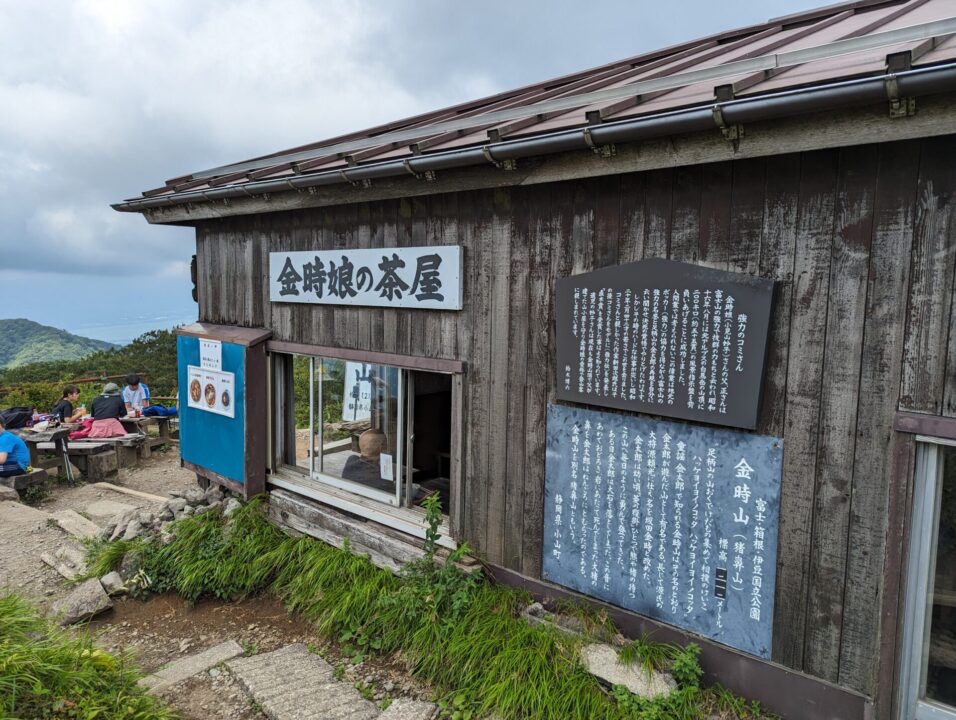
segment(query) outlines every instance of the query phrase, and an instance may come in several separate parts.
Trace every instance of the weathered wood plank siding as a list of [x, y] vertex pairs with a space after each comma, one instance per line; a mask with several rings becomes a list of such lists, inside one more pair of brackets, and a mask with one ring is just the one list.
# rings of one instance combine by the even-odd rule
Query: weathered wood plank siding
[[[271, 328], [279, 340], [463, 360], [467, 363], [463, 397], [463, 536], [491, 561], [538, 577], [543, 550], [542, 527], [545, 409], [555, 396], [553, 290], [554, 278], [642, 258], [665, 257], [777, 279], [760, 433], [785, 436], [785, 448], [773, 653], [775, 661], [874, 695], [881, 648], [893, 643], [880, 635], [880, 610], [899, 593], [882, 579], [898, 572], [903, 529], [889, 518], [908, 481], [896, 479], [892, 423], [897, 409], [956, 416], [956, 200], [956, 135], [939, 138], [796, 154], [526, 187], [454, 193], [205, 222], [198, 229], [201, 320]], [[268, 251], [419, 245], [458, 244], [465, 248], [464, 309], [458, 313], [268, 303]]]

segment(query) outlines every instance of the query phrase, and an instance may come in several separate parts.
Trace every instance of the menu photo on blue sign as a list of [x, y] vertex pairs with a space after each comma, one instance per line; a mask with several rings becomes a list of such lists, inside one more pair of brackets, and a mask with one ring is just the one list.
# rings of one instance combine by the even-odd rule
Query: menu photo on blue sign
[[783, 446], [781, 438], [552, 404], [548, 409], [546, 458], [544, 579], [764, 658], [770, 658]]

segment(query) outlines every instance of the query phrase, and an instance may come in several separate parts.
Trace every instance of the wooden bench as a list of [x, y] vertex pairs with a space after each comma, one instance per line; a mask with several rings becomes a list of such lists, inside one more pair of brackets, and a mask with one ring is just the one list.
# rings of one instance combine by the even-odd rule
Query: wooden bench
[[29, 487], [43, 484], [48, 478], [48, 474], [46, 470], [42, 469], [34, 469], [32, 472], [0, 478], [0, 484], [18, 491], [25, 489]]
[[122, 436], [107, 438], [95, 438], [88, 440], [77, 440], [70, 443], [69, 450], [81, 443], [91, 443], [101, 444], [113, 449], [116, 457], [118, 467], [127, 467], [136, 465], [140, 455], [140, 449], [147, 439], [142, 433], [133, 433]]
[[[69, 443], [67, 451], [70, 462], [78, 468], [88, 482], [95, 482], [105, 480], [107, 476], [117, 472], [119, 465], [118, 454], [114, 444], [97, 439], [92, 441], [80, 440]], [[52, 451], [54, 447], [52, 443], [38, 443], [38, 451]]]

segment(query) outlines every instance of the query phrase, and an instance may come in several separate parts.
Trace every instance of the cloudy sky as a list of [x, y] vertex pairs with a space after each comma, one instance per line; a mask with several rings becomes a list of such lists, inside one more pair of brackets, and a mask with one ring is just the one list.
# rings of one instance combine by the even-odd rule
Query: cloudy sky
[[165, 179], [301, 144], [611, 61], [663, 46], [818, 6], [820, 0], [740, 0], [730, 5], [704, 0], [610, 2], [606, 0], [489, 0], [477, 4], [448, 0], [227, 0], [90, 0], [29, 2], [0, 0], [0, 280], [3, 288], [0, 317], [24, 317], [94, 337], [122, 343], [151, 327], [165, 327], [195, 319], [187, 265], [194, 248], [192, 229], [149, 226], [139, 215], [115, 213], [108, 205], [162, 184]]

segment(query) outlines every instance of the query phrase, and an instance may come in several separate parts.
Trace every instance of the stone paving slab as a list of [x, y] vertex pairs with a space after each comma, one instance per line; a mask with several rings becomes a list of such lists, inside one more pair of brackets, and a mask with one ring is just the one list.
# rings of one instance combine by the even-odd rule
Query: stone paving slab
[[289, 645], [276, 651], [245, 658], [238, 658], [226, 664], [270, 720], [373, 720], [381, 714], [374, 704], [366, 700], [350, 684], [334, 680], [332, 667], [324, 660], [308, 650], [303, 643]]
[[216, 665], [242, 655], [243, 651], [240, 645], [233, 640], [231, 640], [196, 654], [181, 658], [171, 663], [163, 669], [140, 680], [140, 684], [148, 688], [151, 694], [159, 694], [168, 688]]
[[71, 543], [67, 543], [58, 547], [51, 553], [42, 553], [39, 558], [68, 580], [74, 580], [87, 573], [86, 558], [86, 552], [80, 547]]
[[71, 535], [81, 539], [92, 539], [97, 537], [100, 531], [100, 527], [88, 519], [71, 509], [68, 509], [53, 513], [53, 518], [60, 528]]
[[117, 515], [125, 512], [135, 510], [135, 506], [125, 503], [118, 502], [111, 500], [98, 500], [88, 504], [85, 509], [86, 513], [92, 517], [94, 517], [108, 520]]
[[393, 701], [384, 712], [380, 715], [379, 720], [432, 720], [437, 714], [438, 708], [435, 704], [403, 698]]

